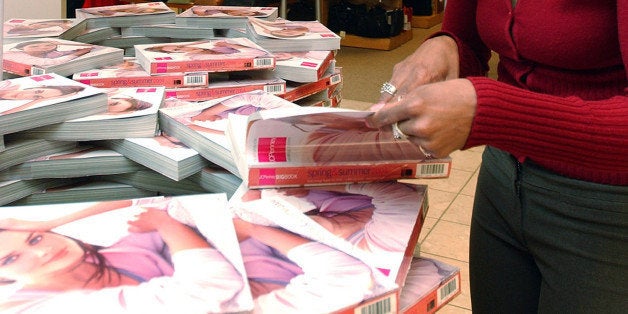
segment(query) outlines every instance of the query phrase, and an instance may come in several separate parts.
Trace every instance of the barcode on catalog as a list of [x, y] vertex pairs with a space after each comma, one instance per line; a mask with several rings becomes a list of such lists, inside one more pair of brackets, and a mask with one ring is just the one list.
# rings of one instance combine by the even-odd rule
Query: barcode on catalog
[[381, 314], [394, 313], [392, 309], [392, 305], [391, 297], [387, 298], [383, 299], [374, 303], [366, 305], [356, 309], [353, 313], [368, 314]]
[[31, 75], [38, 75], [45, 74], [45, 70], [41, 68], [35, 67], [31, 67]]
[[205, 83], [205, 76], [203, 75], [192, 75], [190, 76], [186, 76], [184, 79], [184, 84], [187, 85], [204, 85]]
[[330, 81], [331, 85], [336, 84], [340, 82], [342, 77], [341, 76], [340, 74], [336, 74], [332, 76], [331, 75]]
[[259, 59], [255, 59], [254, 62], [254, 67], [271, 66], [273, 65], [273, 58], [261, 58]]
[[282, 84], [275, 84], [271, 85], [268, 85], [264, 86], [264, 91], [270, 93], [277, 93], [281, 94], [284, 93], [284, 85]]
[[445, 285], [438, 289], [437, 295], [438, 305], [442, 304], [442, 302], [446, 301], [454, 294], [458, 291], [458, 276], [454, 277], [448, 282]]
[[431, 163], [427, 164], [424, 164], [420, 165], [418, 173], [418, 175], [423, 177], [434, 176], [441, 176], [446, 174], [446, 172], [448, 164], [442, 163]]

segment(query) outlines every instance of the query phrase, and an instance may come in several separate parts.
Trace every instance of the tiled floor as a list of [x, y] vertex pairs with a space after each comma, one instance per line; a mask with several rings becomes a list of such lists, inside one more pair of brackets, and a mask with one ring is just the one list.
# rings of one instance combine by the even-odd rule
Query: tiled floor
[[[447, 263], [457, 266], [461, 269], [461, 293], [438, 312], [439, 314], [460, 313], [471, 313], [471, 304], [469, 292], [468, 253], [468, 246], [471, 212], [478, 172], [481, 161], [482, 147], [461, 151], [457, 151], [451, 155], [453, 161], [450, 176], [445, 179], [412, 180], [413, 183], [427, 184], [429, 193], [429, 208], [426, 221], [421, 232], [417, 246], [421, 256], [432, 257]], [[362, 102], [344, 99], [341, 103], [341, 107], [361, 109], [366, 109], [369, 104]]]

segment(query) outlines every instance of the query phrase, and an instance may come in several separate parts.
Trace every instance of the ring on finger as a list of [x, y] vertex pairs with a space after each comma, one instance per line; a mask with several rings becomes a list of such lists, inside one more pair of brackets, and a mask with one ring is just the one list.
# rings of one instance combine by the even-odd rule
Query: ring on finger
[[421, 145], [418, 145], [419, 149], [425, 156], [425, 158], [429, 159], [433, 157], [432, 156], [431, 153], [427, 152], [426, 148], [425, 150]]
[[381, 93], [389, 93], [387, 94], [393, 95], [396, 93], [397, 89], [394, 85], [389, 82], [384, 82], [381, 87], [380, 92]]
[[408, 138], [408, 135], [402, 132], [399, 127], [398, 124], [398, 122], [396, 122], [392, 124], [392, 130], [393, 138], [396, 140], [404, 140]]

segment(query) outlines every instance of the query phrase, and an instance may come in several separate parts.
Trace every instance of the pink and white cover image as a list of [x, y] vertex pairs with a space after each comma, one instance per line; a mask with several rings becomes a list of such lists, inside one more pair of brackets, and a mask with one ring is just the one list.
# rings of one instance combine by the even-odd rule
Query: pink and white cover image
[[135, 45], [135, 55], [138, 61], [145, 70], [151, 74], [178, 72], [196, 72], [200, 71], [215, 72], [220, 72], [267, 69], [275, 69], [275, 57], [269, 52], [247, 38], [224, 38], [220, 39], [212, 39], [190, 42], [181, 42], [161, 44]]
[[[248, 238], [240, 236], [240, 245], [257, 309], [274, 313], [301, 312], [330, 313], [349, 307], [379, 295], [384, 291], [394, 291], [396, 285], [404, 282], [410, 263], [415, 244], [423, 224], [426, 207], [426, 186], [389, 182], [367, 184], [333, 185], [308, 188], [250, 189], [241, 186], [230, 199], [229, 205], [235, 216], [236, 231], [241, 226], [249, 226]], [[391, 313], [395, 313], [397, 303], [393, 296]], [[274, 241], [268, 242], [268, 233], [275, 233]]]
[[0, 122], [1, 127], [0, 134], [8, 134], [50, 124], [57, 123], [106, 111], [107, 105], [107, 97], [102, 90], [81, 83], [56, 74], [39, 75], [5, 80], [0, 83]]
[[[252, 310], [252, 301], [230, 211], [226, 209], [225, 193], [167, 197], [155, 197], [106, 201], [7, 207], [0, 209], [0, 224], [4, 230], [0, 235], [3, 243], [2, 256], [10, 258], [12, 267], [17, 270], [2, 288], [3, 296], [9, 300], [15, 312], [26, 313], [79, 313], [90, 307], [97, 313], [209, 313], [244, 312]], [[30, 262], [34, 265], [44, 264], [29, 271], [20, 271], [19, 265]], [[18, 260], [12, 257], [16, 251], [23, 252]], [[42, 249], [48, 250], [46, 255], [36, 254]]]
[[8, 72], [21, 76], [25, 76], [55, 72], [56, 73], [63, 76], [69, 76], [76, 72], [86, 70], [94, 67], [121, 62], [123, 58], [123, 50], [117, 48], [88, 44], [72, 41], [53, 38], [42, 38], [7, 44], [3, 45], [3, 69]]

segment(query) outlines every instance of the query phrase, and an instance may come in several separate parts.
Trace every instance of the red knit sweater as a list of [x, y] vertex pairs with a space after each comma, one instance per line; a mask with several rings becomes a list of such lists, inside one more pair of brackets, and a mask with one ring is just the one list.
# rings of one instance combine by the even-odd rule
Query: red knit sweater
[[[465, 148], [481, 145], [489, 145], [508, 151], [520, 160], [529, 159], [546, 168], [572, 178], [613, 185], [628, 185], [628, 79], [626, 70], [628, 63], [628, 0], [520, 0], [513, 9], [510, 0], [448, 0], [441, 33], [450, 35], [458, 42], [460, 49], [461, 76], [469, 78], [476, 88], [478, 104], [476, 116]], [[500, 55], [498, 70], [499, 82], [485, 77], [491, 49]]]

